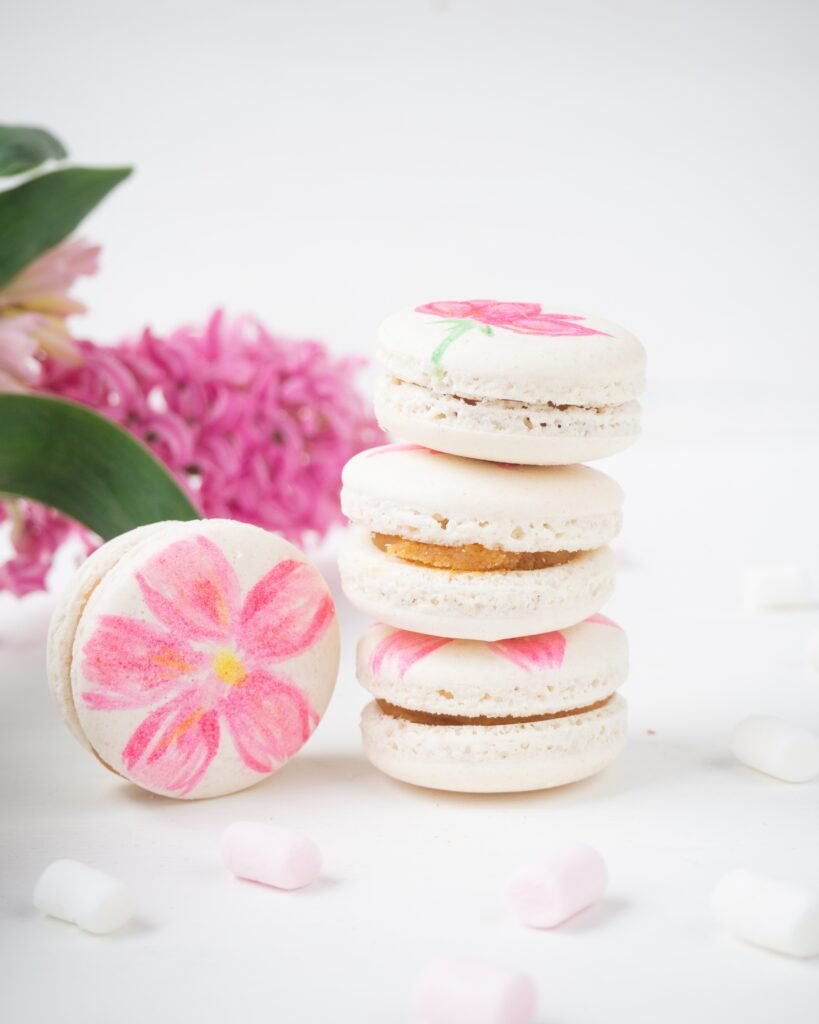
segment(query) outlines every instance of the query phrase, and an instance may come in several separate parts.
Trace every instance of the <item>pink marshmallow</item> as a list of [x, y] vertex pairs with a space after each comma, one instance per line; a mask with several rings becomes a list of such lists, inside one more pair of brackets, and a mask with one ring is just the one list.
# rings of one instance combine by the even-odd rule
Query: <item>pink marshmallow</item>
[[429, 1024], [531, 1024], [534, 1018], [537, 997], [533, 982], [528, 975], [479, 961], [445, 960], [428, 966], [417, 983], [415, 994], [415, 1008], [423, 1020]]
[[222, 852], [224, 861], [233, 874], [241, 878], [286, 890], [298, 889], [310, 884], [318, 877], [321, 867], [321, 854], [315, 843], [310, 839], [289, 830], [259, 822], [244, 821], [232, 824], [225, 832], [222, 839]]
[[554, 847], [534, 863], [524, 868], [512, 881], [507, 890], [507, 905], [523, 924], [536, 928], [551, 928], [570, 918], [602, 897], [607, 885], [607, 873], [604, 860], [597, 851], [583, 843], [573, 842]]

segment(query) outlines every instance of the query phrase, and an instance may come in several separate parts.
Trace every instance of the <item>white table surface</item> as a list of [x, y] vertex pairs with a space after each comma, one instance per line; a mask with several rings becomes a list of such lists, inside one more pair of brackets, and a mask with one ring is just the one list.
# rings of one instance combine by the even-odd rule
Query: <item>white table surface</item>
[[[561, 790], [516, 796], [461, 796], [414, 789], [381, 776], [361, 758], [357, 714], [366, 699], [353, 678], [352, 648], [365, 622], [341, 600], [343, 660], [336, 698], [308, 748], [276, 777], [234, 797], [185, 804], [148, 795], [102, 771], [61, 726], [46, 689], [43, 641], [48, 599], [0, 603], [0, 802], [3, 811], [0, 883], [0, 1017], [10, 1022], [274, 1021], [278, 1024], [397, 1024], [412, 1021], [409, 994], [418, 971], [433, 957], [468, 954], [530, 970], [540, 993], [538, 1024], [592, 1024], [603, 1019], [634, 1022], [813, 1022], [819, 1019], [819, 960], [792, 960], [742, 944], [719, 930], [708, 916], [708, 891], [723, 871], [740, 864], [819, 888], [819, 782], [790, 787], [734, 763], [725, 745], [735, 720], [752, 712], [773, 712], [819, 730], [819, 677], [801, 657], [805, 635], [819, 626], [819, 609], [763, 615], [743, 613], [738, 599], [741, 571], [746, 562], [807, 557], [819, 577], [819, 495], [815, 481], [817, 437], [800, 431], [771, 441], [763, 418], [750, 417], [745, 424], [712, 437], [692, 423], [684, 442], [658, 432], [604, 467], [623, 482], [628, 496], [623, 565], [616, 596], [606, 609], [626, 627], [632, 646], [632, 672], [625, 692], [630, 704], [631, 738], [625, 754], [605, 775]], [[602, 850], [610, 869], [610, 891], [603, 902], [552, 933], [525, 930], [509, 918], [502, 904], [503, 883], [516, 866], [553, 839], [582, 838]], [[245, 817], [284, 823], [313, 835], [325, 853], [325, 876], [309, 890], [287, 894], [236, 881], [220, 864], [219, 837], [228, 823]], [[109, 871], [131, 885], [140, 911], [133, 926], [102, 939], [35, 914], [31, 888], [43, 867], [57, 857], [74, 857]], [[320, 561], [337, 592], [331, 544]]]

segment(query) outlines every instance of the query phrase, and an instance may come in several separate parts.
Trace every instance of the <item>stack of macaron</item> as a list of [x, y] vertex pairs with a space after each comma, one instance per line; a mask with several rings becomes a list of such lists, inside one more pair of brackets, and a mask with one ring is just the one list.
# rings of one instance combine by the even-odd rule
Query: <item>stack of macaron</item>
[[597, 317], [551, 312], [537, 304], [481, 301], [431, 303], [390, 316], [380, 328], [378, 354], [387, 372], [376, 391], [376, 413], [382, 426], [403, 441], [357, 454], [343, 469], [342, 508], [352, 524], [339, 555], [342, 584], [351, 603], [377, 620], [357, 645], [357, 678], [374, 697], [361, 718], [365, 754], [385, 774], [422, 786], [464, 792], [507, 792], [546, 788], [584, 779], [605, 767], [624, 746], [626, 731], [625, 701], [616, 693], [628, 671], [626, 635], [600, 611], [614, 588], [615, 559], [608, 545], [621, 528], [623, 495], [616, 481], [581, 463], [619, 452], [638, 434], [646, 355], [639, 341], [619, 326]]

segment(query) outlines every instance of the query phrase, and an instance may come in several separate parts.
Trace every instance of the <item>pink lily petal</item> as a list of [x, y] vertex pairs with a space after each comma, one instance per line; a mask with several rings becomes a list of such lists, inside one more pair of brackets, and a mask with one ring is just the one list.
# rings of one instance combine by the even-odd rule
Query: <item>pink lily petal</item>
[[201, 670], [206, 657], [184, 641], [148, 623], [122, 616], [102, 615], [95, 631], [83, 649], [83, 673], [94, 688], [82, 692], [82, 699], [89, 708], [108, 710], [151, 706], [168, 695], [184, 683], [189, 683]]
[[334, 606], [321, 578], [312, 566], [295, 560], [283, 560], [267, 573], [248, 593], [241, 611], [240, 622], [240, 646], [242, 651], [255, 659], [281, 661], [302, 653], [314, 644], [329, 626], [334, 614]]
[[219, 706], [240, 756], [248, 767], [261, 773], [268, 773], [295, 754], [309, 737], [319, 718], [306, 696], [284, 677], [276, 677], [263, 671], [257, 671], [248, 676], [241, 685], [235, 686]]
[[221, 640], [230, 636], [234, 628], [240, 601], [240, 587], [235, 572], [217, 545], [204, 536], [174, 542], [154, 557], [137, 577], [146, 604], [156, 617], [177, 635], [189, 641]]
[[566, 641], [561, 632], [550, 632], [532, 636], [496, 641], [490, 645], [493, 650], [527, 672], [537, 668], [542, 669], [558, 668], [562, 664], [565, 653]]
[[145, 718], [134, 732], [123, 750], [123, 763], [133, 779], [149, 788], [185, 795], [197, 784], [216, 754], [219, 743], [219, 724], [216, 712], [202, 707], [198, 690], [191, 689], [183, 692]]
[[369, 664], [371, 672], [375, 675], [380, 672], [385, 661], [393, 663], [399, 679], [403, 679], [407, 671], [417, 662], [441, 647], [451, 642], [449, 639], [400, 630], [389, 634], [380, 641], [370, 654]]

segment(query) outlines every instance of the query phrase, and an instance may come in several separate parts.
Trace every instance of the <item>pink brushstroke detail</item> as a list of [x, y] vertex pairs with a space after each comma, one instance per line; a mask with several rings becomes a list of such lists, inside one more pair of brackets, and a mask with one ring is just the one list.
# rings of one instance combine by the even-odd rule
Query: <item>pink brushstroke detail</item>
[[500, 302], [492, 300], [433, 302], [417, 307], [416, 312], [438, 316], [450, 320], [471, 320], [486, 325], [500, 327], [518, 333], [548, 336], [610, 336], [607, 332], [596, 330], [582, 323], [585, 317], [558, 313], [544, 313], [540, 304]]
[[399, 679], [403, 679], [407, 671], [419, 661], [441, 647], [451, 642], [449, 639], [400, 630], [389, 634], [380, 641], [371, 652], [369, 660], [370, 671], [375, 675], [381, 672], [385, 662], [392, 665]]
[[234, 688], [223, 704], [222, 711], [235, 745], [246, 764], [258, 772], [271, 772], [277, 763], [282, 763], [295, 754], [309, 737], [318, 720], [318, 716], [303, 693], [284, 677], [278, 678], [261, 670], [250, 677], [243, 686]]
[[560, 667], [565, 656], [566, 640], [562, 633], [556, 631], [543, 634], [497, 641], [490, 643], [491, 649], [528, 672], [534, 669], [551, 669]]
[[[270, 665], [305, 653], [323, 636], [334, 618], [334, 606], [316, 570], [297, 560], [282, 560], [254, 585], [244, 600], [236, 573], [216, 544], [202, 536], [173, 543], [152, 558], [136, 576], [146, 605], [160, 625], [122, 616], [101, 616], [94, 632], [83, 648], [83, 671], [90, 686], [81, 695], [86, 706], [97, 711], [145, 708], [148, 712], [123, 748], [123, 762], [131, 777], [152, 789], [185, 796], [197, 785], [220, 748], [220, 719], [224, 719], [239, 756], [251, 770], [266, 773], [298, 751], [320, 719], [306, 695], [284, 675], [271, 675]], [[232, 675], [217, 675], [218, 660], [226, 649]]]
[[593, 623], [604, 624], [622, 631], [622, 627], [612, 619], [600, 613], [596, 613], [585, 620], [586, 622]]
[[310, 565], [293, 560], [286, 560], [281, 562], [251, 589], [241, 610], [240, 625], [242, 651], [263, 662], [268, 659], [277, 662], [294, 657], [311, 647], [326, 629], [334, 615], [334, 607], [329, 594], [316, 595], [316, 573]]

